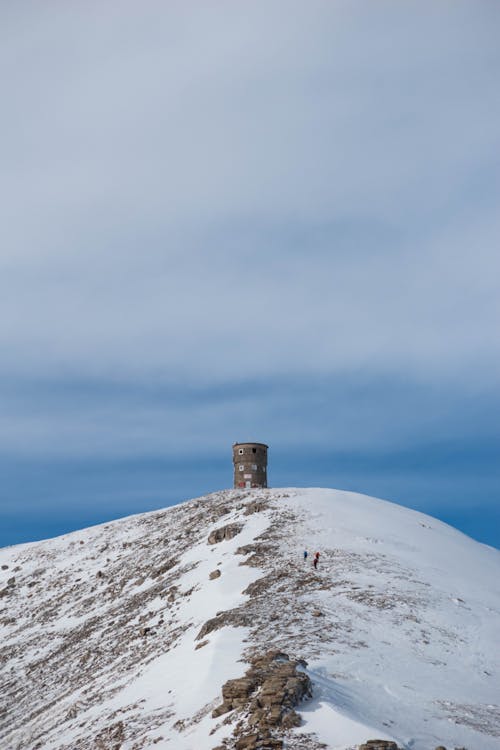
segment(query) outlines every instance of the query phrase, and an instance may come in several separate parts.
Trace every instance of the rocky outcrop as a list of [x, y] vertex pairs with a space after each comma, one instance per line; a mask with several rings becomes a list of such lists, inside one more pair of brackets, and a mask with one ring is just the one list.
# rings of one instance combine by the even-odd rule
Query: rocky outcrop
[[260, 500], [256, 500], [251, 502], [247, 503], [244, 513], [244, 515], [250, 515], [254, 513], [263, 511], [268, 507], [268, 503], [266, 503]]
[[247, 627], [251, 626], [253, 620], [251, 612], [247, 612], [244, 608], [240, 609], [238, 609], [224, 611], [219, 613], [214, 617], [204, 623], [197, 635], [195, 639], [197, 641], [202, 639], [210, 633], [225, 626], [240, 627]]
[[125, 738], [124, 729], [124, 725], [122, 721], [119, 721], [114, 724], [102, 730], [95, 738], [95, 746], [96, 750], [120, 750]]
[[359, 750], [401, 750], [395, 742], [387, 740], [377, 739], [372, 739], [359, 746]]
[[216, 570], [211, 571], [209, 575], [209, 579], [212, 580], [219, 578], [221, 575], [221, 571], [218, 569], [214, 569]]
[[209, 535], [208, 540], [208, 544], [214, 544], [218, 543], [222, 541], [231, 539], [241, 532], [243, 526], [242, 524], [232, 523], [218, 528], [213, 530]]
[[253, 567], [262, 567], [269, 558], [271, 551], [271, 545], [255, 541], [252, 543], [238, 547], [235, 554], [242, 555], [251, 555], [247, 559], [241, 562], [240, 565], [247, 565]]
[[282, 748], [282, 741], [272, 736], [275, 729], [286, 730], [300, 725], [301, 719], [295, 709], [300, 702], [312, 695], [312, 687], [308, 675], [299, 669], [306, 666], [304, 662], [290, 660], [287, 654], [277, 651], [271, 651], [251, 659], [251, 665], [243, 677], [227, 681], [222, 688], [222, 703], [213, 711], [212, 716], [216, 718], [232, 711], [237, 711], [245, 716], [244, 727], [240, 726], [236, 740], [235, 748], [254, 750], [265, 748]]

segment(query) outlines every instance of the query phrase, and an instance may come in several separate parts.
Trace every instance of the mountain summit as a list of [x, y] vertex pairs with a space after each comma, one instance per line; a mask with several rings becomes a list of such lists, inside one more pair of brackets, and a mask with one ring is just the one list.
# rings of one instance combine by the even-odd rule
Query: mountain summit
[[[425, 515], [388, 502], [352, 493], [323, 489], [227, 490], [162, 510], [126, 518], [50, 540], [0, 550], [0, 747], [4, 750], [136, 750], [288, 749], [404, 748], [431, 750], [437, 747], [495, 750], [500, 740], [500, 658], [495, 646], [500, 630], [500, 553]], [[316, 570], [311, 561], [315, 552], [321, 553]]]

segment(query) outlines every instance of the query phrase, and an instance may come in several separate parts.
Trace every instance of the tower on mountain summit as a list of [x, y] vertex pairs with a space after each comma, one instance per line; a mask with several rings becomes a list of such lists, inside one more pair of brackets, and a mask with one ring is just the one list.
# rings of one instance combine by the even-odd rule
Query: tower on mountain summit
[[263, 488], [267, 487], [267, 457], [268, 445], [261, 443], [249, 442], [251, 443], [233, 443], [234, 488]]

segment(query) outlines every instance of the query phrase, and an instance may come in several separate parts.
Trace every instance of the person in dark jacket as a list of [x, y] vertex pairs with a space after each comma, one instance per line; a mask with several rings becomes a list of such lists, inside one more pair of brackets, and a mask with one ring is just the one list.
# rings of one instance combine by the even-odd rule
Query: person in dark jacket
[[303, 557], [304, 557], [304, 561], [306, 561], [308, 556], [308, 554], [307, 550], [304, 550]]
[[317, 566], [319, 561], [320, 553], [318, 552], [316, 552], [313, 560], [313, 564], [315, 569], [317, 569]]

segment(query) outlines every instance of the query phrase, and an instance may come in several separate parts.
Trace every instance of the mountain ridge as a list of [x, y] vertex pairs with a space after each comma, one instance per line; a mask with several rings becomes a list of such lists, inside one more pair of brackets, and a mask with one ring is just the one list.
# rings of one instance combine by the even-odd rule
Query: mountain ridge
[[[0, 550], [1, 663], [4, 704], [1, 714], [0, 746], [6, 750], [37, 748], [56, 750], [167, 748], [263, 747], [265, 738], [290, 748], [349, 748], [376, 737], [416, 750], [443, 745], [492, 750], [500, 738], [499, 665], [493, 646], [500, 621], [500, 599], [495, 582], [500, 578], [500, 553], [431, 517], [380, 499], [330, 489], [286, 489], [226, 490], [161, 510], [128, 517], [49, 540]], [[322, 553], [317, 572], [303, 558], [303, 548]]]

